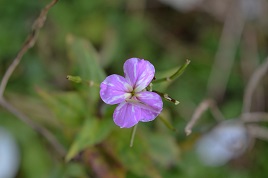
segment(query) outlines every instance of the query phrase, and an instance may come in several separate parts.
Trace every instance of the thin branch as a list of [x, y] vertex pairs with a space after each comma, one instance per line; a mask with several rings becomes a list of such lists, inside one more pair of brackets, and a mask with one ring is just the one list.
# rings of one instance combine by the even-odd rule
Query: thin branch
[[0, 86], [0, 105], [19, 119], [32, 128], [45, 138], [57, 152], [61, 157], [64, 157], [66, 152], [64, 148], [50, 132], [44, 127], [43, 127], [29, 118], [18, 110], [7, 101], [4, 98], [4, 92], [6, 88], [6, 86], [11, 76], [16, 68], [20, 62], [25, 53], [31, 48], [33, 47], [37, 39], [38, 33], [39, 31], [43, 26], [46, 20], [47, 15], [48, 11], [60, 0], [52, 0], [49, 4], [44, 7], [40, 13], [39, 16], [34, 22], [32, 26], [32, 29], [22, 46], [17, 55], [5, 73], [2, 79]]
[[195, 110], [191, 119], [187, 124], [185, 128], [185, 132], [187, 136], [191, 134], [192, 130], [193, 127], [196, 123], [201, 117], [201, 116], [206, 110], [210, 108], [212, 113], [214, 117], [217, 121], [220, 121], [224, 120], [224, 117], [220, 111], [217, 107], [214, 101], [210, 99], [205, 99], [207, 100], [202, 101], [199, 105]]
[[219, 122], [224, 121], [225, 119], [225, 118], [222, 113], [217, 106], [217, 105], [214, 100], [210, 100], [209, 104], [210, 104], [209, 106], [212, 114], [215, 120]]
[[19, 51], [17, 55], [14, 59], [12, 63], [7, 70], [2, 79], [0, 86], [0, 98], [2, 98], [7, 84], [12, 74], [20, 62], [25, 53], [31, 48], [33, 47], [36, 41], [38, 34], [39, 31], [43, 26], [46, 20], [47, 14], [50, 8], [54, 6], [59, 0], [52, 0], [40, 13], [39, 17], [34, 21], [32, 28], [32, 30], [26, 39], [22, 47]]
[[246, 123], [257, 122], [268, 122], [268, 113], [262, 112], [254, 112], [252, 113], [245, 113], [241, 116], [241, 120]]
[[251, 124], [253, 125], [248, 125], [248, 129], [250, 134], [254, 137], [265, 141], [268, 141], [268, 129], [265, 127], [263, 127], [255, 125]]
[[265, 75], [268, 70], [268, 57], [267, 57], [264, 62], [260, 67], [258, 67], [251, 77], [245, 90], [244, 98], [243, 103], [243, 111], [241, 112], [245, 113], [250, 112], [251, 105], [252, 101], [252, 97], [254, 92], [255, 91], [257, 86], [260, 81]]
[[[243, 42], [241, 48], [242, 54], [241, 67], [243, 75], [245, 82], [245, 84], [248, 84], [250, 78], [259, 66], [258, 53], [257, 31], [255, 27], [256, 26], [250, 26], [245, 29]], [[259, 112], [265, 110], [265, 99], [264, 101], [265, 95], [265, 90], [262, 84], [260, 83], [259, 83], [254, 92], [254, 97], [253, 97], [251, 102], [254, 102], [254, 108], [248, 108], [251, 109], [258, 108]]]
[[63, 159], [66, 153], [65, 149], [57, 140], [54, 136], [54, 135], [49, 132], [45, 127], [43, 127], [37, 123], [36, 123], [30, 119], [5, 100], [4, 99], [0, 99], [0, 105], [18, 118], [26, 124], [36, 131], [41, 135], [47, 139], [47, 140], [51, 145]]

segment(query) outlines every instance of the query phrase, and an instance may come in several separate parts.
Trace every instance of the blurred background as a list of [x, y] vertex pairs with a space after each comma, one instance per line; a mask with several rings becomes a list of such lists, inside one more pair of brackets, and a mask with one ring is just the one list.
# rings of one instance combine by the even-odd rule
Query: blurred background
[[[144, 177], [163, 178], [181, 177], [185, 178], [212, 177], [247, 178], [268, 176], [268, 142], [252, 139], [243, 125], [225, 124], [226, 130], [219, 126], [210, 112], [204, 112], [199, 121], [193, 129], [193, 133], [187, 137], [184, 132], [184, 128], [192, 116], [197, 106], [206, 98], [214, 99], [225, 119], [232, 120], [239, 117], [244, 104], [243, 97], [248, 82], [254, 71], [264, 62], [268, 52], [268, 0], [110, 0], [61, 0], [49, 11], [46, 23], [40, 31], [36, 44], [23, 57], [21, 62], [9, 80], [4, 96], [8, 102], [36, 123], [47, 129], [64, 149], [63, 156], [37, 131], [0, 106], [0, 178], [34, 178], [38, 177], [51, 178], [100, 177], [111, 178], [140, 178]], [[112, 114], [115, 107], [106, 105], [99, 100], [98, 87], [73, 83], [65, 79], [67, 75], [77, 75], [88, 81], [101, 82], [106, 76], [114, 73], [123, 75], [123, 64], [125, 60], [132, 57], [148, 59], [156, 67], [156, 78], [170, 75], [188, 59], [192, 61], [183, 75], [175, 81], [154, 86], [158, 91], [167, 93], [172, 97], [180, 101], [179, 106], [165, 101], [162, 117], [177, 130], [168, 129], [158, 117], [152, 122], [139, 124], [133, 148], [129, 147], [131, 129], [121, 129], [112, 122]], [[33, 22], [38, 16], [42, 8], [51, 1], [45, 0], [16, 0], [10, 1], [0, 0], [0, 76], [1, 80], [31, 30]], [[268, 80], [267, 73], [261, 80], [253, 96], [251, 112], [268, 112], [267, 95]], [[231, 155], [224, 150], [242, 140], [243, 146], [237, 151], [233, 151]], [[217, 142], [223, 138], [224, 146]], [[266, 130], [267, 124], [263, 123], [262, 128]], [[268, 138], [266, 131], [263, 138]]]

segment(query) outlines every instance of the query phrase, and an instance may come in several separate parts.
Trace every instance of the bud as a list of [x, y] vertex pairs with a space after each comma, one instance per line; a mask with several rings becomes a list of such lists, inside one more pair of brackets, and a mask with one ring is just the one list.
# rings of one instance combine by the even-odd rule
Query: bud
[[71, 81], [77, 83], [81, 83], [82, 81], [81, 77], [77, 76], [74, 76], [68, 75], [66, 78]]

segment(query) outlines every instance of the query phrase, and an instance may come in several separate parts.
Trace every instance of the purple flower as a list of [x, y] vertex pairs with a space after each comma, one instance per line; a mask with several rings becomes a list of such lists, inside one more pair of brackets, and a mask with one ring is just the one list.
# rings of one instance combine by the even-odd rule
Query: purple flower
[[161, 97], [157, 94], [153, 92], [146, 91], [146, 87], [149, 85], [153, 78], [155, 73], [155, 69], [153, 65], [148, 61], [143, 59], [135, 58], [129, 58], [124, 64], [124, 71], [125, 77], [118, 75], [114, 74], [109, 76], [101, 83], [100, 88], [100, 95], [102, 100], [106, 103], [112, 105], [119, 104], [116, 108], [114, 112], [113, 117], [115, 123], [122, 128], [129, 128], [137, 124], [139, 121], [144, 122], [148, 122], [153, 120], [159, 115], [162, 110], [163, 104]]

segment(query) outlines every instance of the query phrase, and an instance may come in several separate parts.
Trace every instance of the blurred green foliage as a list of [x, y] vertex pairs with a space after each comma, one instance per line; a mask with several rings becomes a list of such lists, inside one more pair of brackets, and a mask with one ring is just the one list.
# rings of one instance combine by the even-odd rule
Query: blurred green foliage
[[[10, 79], [6, 92], [7, 99], [30, 118], [48, 128], [68, 151], [66, 160], [61, 160], [43, 138], [26, 125], [0, 107], [0, 126], [9, 129], [17, 140], [21, 151], [21, 165], [17, 177], [33, 178], [40, 177], [62, 178], [73, 177], [126, 177], [130, 178], [153, 177], [183, 177], [187, 178], [208, 177], [232, 177], [237, 178], [264, 177], [268, 176], [267, 161], [267, 143], [257, 143], [256, 147], [238, 159], [236, 163], [231, 162], [225, 166], [214, 168], [205, 167], [198, 161], [194, 149], [196, 137], [188, 137], [184, 135], [183, 129], [197, 104], [206, 97], [207, 82], [218, 45], [222, 24], [203, 12], [197, 11], [181, 13], [160, 3], [147, 1], [148, 8], [142, 9], [128, 9], [128, 1], [116, 0], [112, 1], [106, 0], [91, 1], [85, 0], [75, 0], [61, 1], [50, 10], [46, 24], [40, 33], [35, 47], [27, 52], [20, 65]], [[129, 147], [131, 129], [121, 129], [115, 126], [112, 120], [113, 106], [108, 106], [100, 101], [98, 86], [90, 86], [86, 83], [75, 84], [65, 79], [68, 74], [80, 76], [84, 81], [93, 81], [98, 85], [108, 75], [114, 73], [123, 74], [123, 62], [133, 56], [150, 60], [156, 69], [156, 77], [160, 78], [171, 74], [189, 58], [192, 62], [181, 78], [171, 83], [161, 84], [155, 84], [154, 88], [167, 93], [181, 102], [178, 106], [165, 102], [165, 117], [178, 131], [173, 132], [166, 128], [158, 117], [154, 122], [139, 124], [133, 148]], [[21, 0], [5, 1], [1, 0], [0, 5], [0, 77], [5, 72], [30, 30], [32, 23], [40, 11], [48, 1], [25, 1]], [[235, 67], [227, 86], [227, 95], [220, 103], [220, 107], [227, 118], [238, 117], [242, 104], [243, 90], [245, 86], [240, 69]], [[206, 119], [202, 120], [194, 131], [198, 134], [214, 121], [209, 114], [204, 114]], [[238, 55], [234, 65], [239, 67]]]

